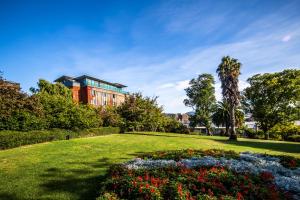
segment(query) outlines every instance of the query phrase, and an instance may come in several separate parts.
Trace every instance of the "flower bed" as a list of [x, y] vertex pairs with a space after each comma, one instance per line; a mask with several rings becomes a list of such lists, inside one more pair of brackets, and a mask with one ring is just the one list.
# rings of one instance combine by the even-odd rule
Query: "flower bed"
[[123, 164], [114, 166], [109, 170], [109, 176], [102, 192], [102, 196], [98, 199], [191, 199], [277, 199], [298, 199], [300, 196], [300, 175], [299, 160], [288, 157], [277, 157], [246, 152], [239, 154], [229, 151], [223, 151], [215, 150], [203, 151], [186, 150], [182, 151], [160, 152], [141, 155], [140, 158], [135, 159]]

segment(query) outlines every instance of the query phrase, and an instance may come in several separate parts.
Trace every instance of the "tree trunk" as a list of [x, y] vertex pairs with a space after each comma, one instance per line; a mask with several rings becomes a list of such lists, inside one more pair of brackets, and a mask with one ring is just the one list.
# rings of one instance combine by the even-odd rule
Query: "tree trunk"
[[230, 131], [230, 135], [229, 139], [232, 140], [237, 140], [237, 137], [235, 129], [235, 108], [234, 106], [230, 106], [230, 128], [231, 126]]
[[212, 135], [210, 131], [210, 128], [208, 127], [206, 127], [206, 132], [208, 136], [211, 136]]
[[226, 125], [225, 136], [229, 136], [229, 123], [226, 122]]

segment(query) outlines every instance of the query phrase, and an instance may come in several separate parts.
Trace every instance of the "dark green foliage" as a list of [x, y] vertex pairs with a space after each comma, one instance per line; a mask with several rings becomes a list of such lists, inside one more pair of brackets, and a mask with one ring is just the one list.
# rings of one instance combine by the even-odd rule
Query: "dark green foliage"
[[104, 107], [100, 107], [98, 108], [98, 112], [101, 117], [103, 121], [103, 126], [108, 127], [106, 126], [119, 127], [123, 125], [123, 120], [119, 114], [118, 113], [118, 109], [115, 107], [111, 106], [108, 106]]
[[300, 135], [290, 135], [292, 136], [288, 136], [287, 140], [289, 141], [300, 142]]
[[253, 139], [258, 138], [257, 132], [253, 129], [249, 128], [244, 128], [243, 130], [245, 135], [247, 136], [245, 137], [252, 138]]
[[116, 127], [104, 127], [100, 128], [96, 128], [88, 129], [77, 131], [73, 131], [58, 129], [35, 131], [24, 132], [16, 131], [0, 131], [0, 149], [6, 149], [21, 146], [23, 145], [39, 143], [44, 142], [56, 140], [62, 140], [66, 139], [67, 134], [71, 138], [85, 137], [105, 135], [109, 134], [118, 133], [120, 132], [120, 129]]
[[164, 132], [175, 133], [189, 134], [190, 132], [190, 130], [185, 126], [181, 123], [175, 119], [170, 117], [165, 117], [164, 128]]
[[20, 90], [20, 86], [18, 84], [4, 80], [1, 76], [0, 79], [0, 130], [24, 130], [43, 129], [46, 125], [43, 111], [42, 106], [40, 102], [36, 97], [30, 96]]
[[210, 133], [211, 125], [211, 116], [215, 108], [215, 96], [214, 79], [212, 75], [210, 74], [200, 74], [197, 79], [193, 79], [190, 81], [190, 85], [191, 86], [186, 89], [185, 89], [188, 99], [184, 99], [184, 104], [193, 108], [195, 112], [195, 114], [190, 118], [191, 124], [189, 124], [193, 127], [197, 126], [199, 124], [206, 127], [207, 131], [207, 133]]
[[160, 151], [148, 153], [144, 153], [139, 155], [138, 154], [139, 158], [146, 159], [151, 159], [156, 160], [165, 159], [169, 160], [170, 159], [177, 161], [184, 159], [197, 157], [210, 156], [219, 158], [222, 157], [231, 158], [235, 159], [239, 158], [239, 154], [237, 152], [233, 151], [229, 151], [218, 149], [199, 150], [195, 149], [186, 149], [184, 150], [178, 150], [164, 151]]
[[35, 92], [35, 97], [39, 99], [43, 107], [44, 114], [46, 118], [47, 124], [47, 128], [77, 129], [82, 129], [89, 128], [98, 127], [102, 125], [102, 121], [100, 117], [95, 108], [85, 105], [78, 104], [73, 102], [71, 92], [69, 89], [60, 83], [53, 84], [47, 81], [43, 80], [39, 80], [38, 89], [30, 89]]
[[136, 93], [129, 95], [125, 98], [125, 102], [118, 107], [117, 111], [123, 120], [122, 131], [157, 131], [163, 129], [163, 125], [165, 117], [162, 112], [162, 107], [159, 107], [157, 103], [157, 97], [154, 98], [144, 97], [139, 93]]
[[300, 96], [300, 70], [292, 69], [276, 73], [272, 73], [258, 74], [248, 79], [250, 86], [245, 89], [244, 94], [245, 98], [244, 102], [243, 102], [245, 106], [253, 115], [254, 120], [257, 121], [261, 129], [266, 133], [274, 126], [279, 123], [291, 122], [294, 120], [300, 119], [300, 106], [299, 102]]

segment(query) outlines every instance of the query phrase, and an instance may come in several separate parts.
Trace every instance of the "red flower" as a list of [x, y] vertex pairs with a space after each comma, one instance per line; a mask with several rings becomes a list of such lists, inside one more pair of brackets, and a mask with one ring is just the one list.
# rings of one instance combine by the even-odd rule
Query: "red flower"
[[177, 189], [180, 196], [182, 196], [182, 184], [180, 184], [182, 183], [178, 184]]
[[136, 187], [137, 183], [136, 181], [132, 181], [133, 186]]
[[138, 181], [143, 181], [143, 178], [140, 176], [137, 177]]
[[209, 196], [214, 196], [214, 193], [210, 190], [212, 189], [208, 189], [208, 192]]
[[244, 199], [243, 195], [239, 192], [237, 194], [237, 200], [243, 200]]
[[148, 190], [150, 186], [147, 182], [146, 187]]
[[201, 192], [205, 193], [206, 190], [203, 186], [201, 189]]
[[288, 165], [290, 166], [288, 167], [296, 167], [297, 164], [295, 160], [290, 160]]
[[140, 193], [142, 193], [142, 188], [143, 190], [142, 185], [140, 185], [139, 192]]
[[267, 181], [272, 181], [274, 178], [275, 177], [271, 174], [273, 173], [267, 172], [262, 172], [260, 175], [261, 179]]
[[205, 178], [204, 180], [203, 176], [199, 175], [198, 177], [198, 181], [201, 183], [204, 183], [205, 182]]
[[197, 191], [198, 190], [196, 185], [193, 185], [193, 190]]

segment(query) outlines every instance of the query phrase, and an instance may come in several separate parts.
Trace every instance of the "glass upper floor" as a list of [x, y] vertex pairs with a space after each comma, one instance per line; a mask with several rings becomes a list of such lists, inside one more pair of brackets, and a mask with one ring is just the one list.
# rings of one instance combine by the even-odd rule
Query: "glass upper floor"
[[115, 86], [104, 83], [97, 81], [89, 79], [85, 78], [87, 79], [83, 79], [82, 83], [80, 83], [84, 85], [82, 86], [88, 86], [95, 87], [107, 90], [109, 90], [124, 94], [125, 94], [129, 93], [125, 91], [121, 88], [115, 87]]

